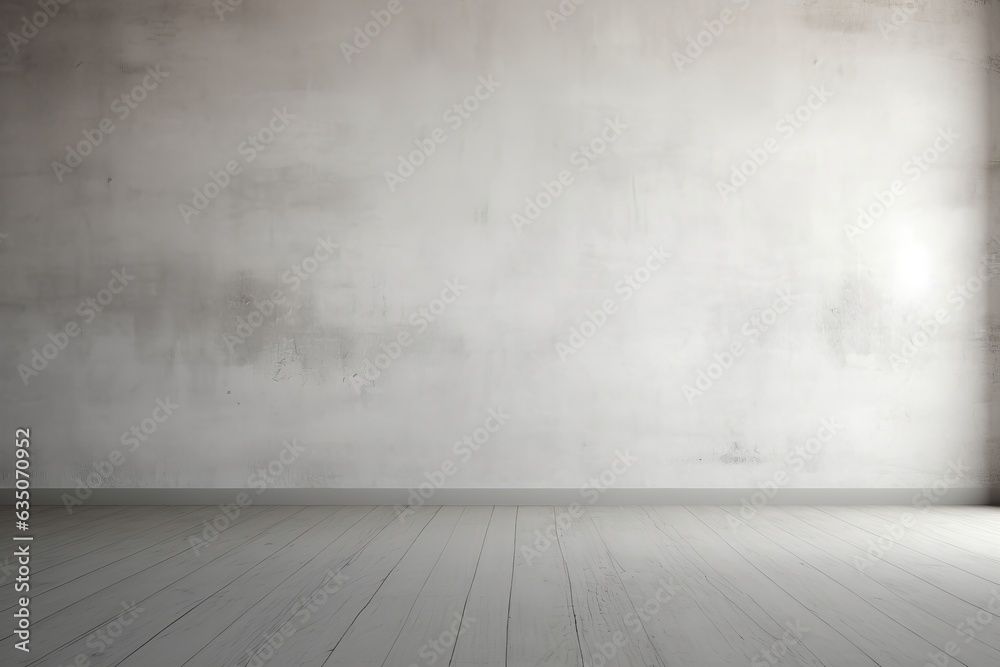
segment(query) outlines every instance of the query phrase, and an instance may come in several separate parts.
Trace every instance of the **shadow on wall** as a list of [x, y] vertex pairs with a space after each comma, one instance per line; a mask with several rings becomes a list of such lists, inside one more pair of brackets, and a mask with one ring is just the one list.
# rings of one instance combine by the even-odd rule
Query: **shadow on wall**
[[[988, 173], [988, 233], [995, 238], [1000, 237], [1000, 3], [990, 3], [987, 23], [990, 56], [986, 64], [989, 135], [990, 139]], [[990, 280], [988, 319], [988, 348], [992, 356], [988, 390], [988, 397], [990, 401], [989, 430], [986, 444], [987, 468], [991, 490], [991, 505], [1000, 506], [1000, 280]]]

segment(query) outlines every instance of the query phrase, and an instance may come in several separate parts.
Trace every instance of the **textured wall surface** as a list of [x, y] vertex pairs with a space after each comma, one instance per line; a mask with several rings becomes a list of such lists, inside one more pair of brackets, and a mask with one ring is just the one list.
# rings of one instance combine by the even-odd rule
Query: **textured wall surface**
[[[997, 359], [987, 299], [999, 244], [989, 244], [990, 158], [998, 159], [988, 118], [1000, 71], [985, 28], [996, 2], [939, 0], [896, 6], [887, 1], [563, 0], [242, 1], [70, 0], [35, 32], [28, 25], [36, 3], [0, 1], [0, 29], [8, 33], [0, 73], [0, 424], [32, 427], [35, 486], [76, 486], [89, 475], [103, 486], [192, 486], [413, 487], [433, 477], [452, 487], [578, 487], [605, 470], [604, 482], [629, 487], [742, 487], [768, 483], [800, 487], [982, 486], [988, 477], [989, 389]], [[2, 484], [12, 486], [13, 457], [3, 449]]]

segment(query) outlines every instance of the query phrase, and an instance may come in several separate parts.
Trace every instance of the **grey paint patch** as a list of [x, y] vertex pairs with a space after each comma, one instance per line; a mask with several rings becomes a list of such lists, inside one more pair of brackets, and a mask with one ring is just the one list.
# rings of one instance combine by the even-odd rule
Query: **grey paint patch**
[[756, 445], [744, 445], [738, 442], [733, 442], [730, 448], [722, 454], [717, 456], [717, 460], [725, 464], [731, 465], [756, 464], [761, 462], [759, 447]]

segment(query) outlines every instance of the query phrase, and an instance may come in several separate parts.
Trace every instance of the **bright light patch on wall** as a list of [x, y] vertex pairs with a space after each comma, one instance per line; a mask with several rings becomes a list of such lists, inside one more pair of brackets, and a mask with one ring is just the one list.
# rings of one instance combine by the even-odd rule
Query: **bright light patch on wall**
[[896, 260], [895, 280], [894, 291], [897, 297], [903, 299], [914, 299], [923, 296], [926, 291], [930, 281], [930, 263], [928, 249], [912, 240], [908, 239], [898, 245], [899, 249]]

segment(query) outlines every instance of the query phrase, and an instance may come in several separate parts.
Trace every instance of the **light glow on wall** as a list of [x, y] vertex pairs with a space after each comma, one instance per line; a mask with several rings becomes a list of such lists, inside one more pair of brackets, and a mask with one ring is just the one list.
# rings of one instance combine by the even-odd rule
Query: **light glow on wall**
[[930, 280], [930, 257], [927, 247], [921, 244], [909, 236], [900, 244], [896, 257], [896, 262], [894, 282], [894, 292], [897, 297], [904, 300], [913, 300], [921, 297], [926, 293]]

